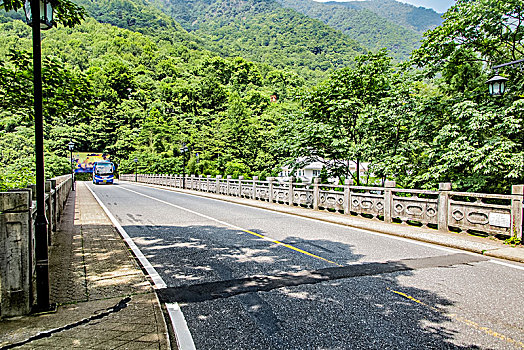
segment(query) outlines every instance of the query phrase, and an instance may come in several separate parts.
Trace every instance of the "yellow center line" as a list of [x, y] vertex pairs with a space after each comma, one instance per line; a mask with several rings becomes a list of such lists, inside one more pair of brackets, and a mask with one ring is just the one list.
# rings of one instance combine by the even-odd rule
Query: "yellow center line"
[[247, 233], [264, 239], [283, 246], [287, 248], [306, 255], [335, 265], [339, 267], [340, 267], [344, 266], [337, 263], [322, 257], [316, 255], [298, 248], [293, 246], [265, 236], [252, 231], [246, 230], [247, 229], [242, 229], [242, 231]]
[[339, 267], [344, 266], [329, 260], [308, 252], [293, 246], [263, 235], [237, 226], [223, 221], [209, 216], [174, 204], [139, 192], [123, 187], [119, 187], [119, 188], [142, 196], [162, 203], [196, 215], [216, 222], [221, 224], [232, 228], [258, 237], [263, 239], [283, 246], [287, 248], [308, 256], [333, 264]]
[[386, 289], [401, 296], [414, 302], [422, 305], [434, 311], [444, 315], [478, 330], [483, 332], [486, 334], [502, 340], [508, 343], [514, 344], [524, 348], [524, 343], [514, 339], [492, 330], [490, 328], [482, 326], [475, 322], [471, 320], [462, 317], [455, 314], [447, 314], [443, 312], [439, 309], [435, 307], [429, 305], [413, 297], [402, 292], [388, 288]]

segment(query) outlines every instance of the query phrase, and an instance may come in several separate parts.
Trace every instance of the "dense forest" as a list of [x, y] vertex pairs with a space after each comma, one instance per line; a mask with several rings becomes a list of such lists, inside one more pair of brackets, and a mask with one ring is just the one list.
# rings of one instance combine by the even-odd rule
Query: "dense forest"
[[[199, 48], [210, 51], [223, 57], [242, 57], [248, 60], [267, 64], [281, 69], [290, 68], [309, 79], [320, 80], [324, 77], [327, 70], [338, 68], [348, 65], [356, 54], [366, 52], [365, 48], [347, 36], [320, 22], [292, 10], [283, 8], [274, 0], [244, 0], [240, 1], [218, 0], [211, 2], [169, 2], [159, 3], [157, 8], [151, 3], [135, 0], [110, 0], [96, 2], [82, 0], [78, 1], [99, 22], [112, 24], [116, 26], [169, 40], [185, 39], [194, 41]], [[173, 23], [166, 14], [162, 13], [159, 8], [174, 18], [181, 21], [189, 32], [181, 36], [180, 25]], [[157, 15], [158, 20], [150, 20], [153, 14]]]
[[[489, 96], [485, 82], [493, 73], [489, 66], [522, 58], [524, 54], [524, 29], [514, 23], [524, 20], [520, 1], [497, 1], [497, 7], [493, 7], [493, 0], [460, 1], [443, 16], [444, 23], [426, 33], [420, 47], [412, 52], [411, 59], [398, 65], [388, 51], [364, 48], [344, 34], [294, 11], [280, 7], [268, 13], [240, 6], [249, 2], [221, 2], [214, 18], [198, 23], [198, 30], [187, 31], [168, 15], [166, 4], [140, 3], [109, 0], [91, 3], [87, 9], [91, 16], [72, 28], [60, 26], [45, 32], [42, 39], [46, 162], [46, 175], [50, 177], [70, 171], [66, 144], [74, 139], [78, 150], [110, 153], [122, 172], [134, 172], [134, 157], [139, 158], [138, 171], [145, 173], [182, 173], [182, 161], [179, 150], [183, 142], [190, 147], [189, 172], [198, 174], [268, 175], [277, 173], [281, 166], [300, 157], [342, 160], [325, 170], [341, 179], [350, 176], [357, 185], [365, 181], [347, 169], [347, 160], [369, 162], [378, 180], [393, 179], [402, 187], [435, 188], [439, 182], [450, 181], [460, 190], [507, 193], [513, 184], [524, 183], [524, 75], [513, 65], [498, 71], [510, 79], [508, 93], [498, 98]], [[2, 189], [24, 186], [33, 181], [33, 133], [31, 36], [29, 27], [17, 18], [17, 14], [0, 12], [0, 185]], [[111, 16], [101, 9], [110, 6], [119, 15]], [[227, 43], [220, 40], [219, 35], [226, 35], [237, 39]], [[243, 11], [256, 12], [253, 16], [242, 16]], [[220, 21], [227, 21], [229, 26], [219, 26]]]
[[282, 6], [293, 9], [312, 18], [318, 19], [331, 27], [339, 30], [369, 49], [377, 51], [385, 47], [391, 56], [400, 61], [408, 59], [412, 51], [419, 47], [423, 32], [427, 30], [432, 29], [441, 23], [441, 17], [435, 12], [428, 9], [418, 8], [391, 0], [340, 2], [321, 3], [311, 0], [278, 0]]

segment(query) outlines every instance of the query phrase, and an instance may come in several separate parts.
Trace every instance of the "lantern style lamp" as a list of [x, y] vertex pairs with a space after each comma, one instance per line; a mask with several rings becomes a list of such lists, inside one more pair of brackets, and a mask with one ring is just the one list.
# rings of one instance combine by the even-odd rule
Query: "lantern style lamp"
[[506, 82], [508, 79], [504, 77], [497, 75], [496, 75], [490, 79], [486, 82], [487, 83], [489, 88], [489, 92], [491, 96], [502, 96], [504, 93], [506, 89]]
[[186, 154], [189, 150], [185, 142], [181, 145], [183, 146], [180, 148], [181, 155], [182, 153], [183, 167], [183, 176], [182, 180], [183, 184], [183, 188], [185, 189], [185, 173], [186, 161], [185, 163]]
[[[52, 28], [53, 24], [53, 8], [51, 2], [48, 0], [39, 0], [40, 14], [39, 22], [40, 24], [40, 29], [45, 30]], [[27, 23], [31, 27], [33, 23], [33, 13], [31, 9], [31, 0], [26, 0], [24, 7]]]
[[70, 161], [72, 173], [71, 172], [72, 184], [72, 191], [76, 190], [75, 189], [75, 184], [74, 169], [72, 153], [74, 149], [75, 143], [72, 141], [70, 141], [67, 146], [68, 146], [68, 150], [70, 151]]
[[135, 168], [135, 182], [137, 182], [137, 168], [138, 158], [136, 157], [134, 158]]

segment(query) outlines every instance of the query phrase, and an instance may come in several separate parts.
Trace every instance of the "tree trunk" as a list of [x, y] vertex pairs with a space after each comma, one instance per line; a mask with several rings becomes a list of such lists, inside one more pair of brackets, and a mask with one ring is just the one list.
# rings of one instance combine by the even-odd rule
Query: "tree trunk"
[[360, 181], [359, 177], [360, 173], [360, 161], [357, 157], [356, 164], [356, 178], [357, 186], [360, 186]]

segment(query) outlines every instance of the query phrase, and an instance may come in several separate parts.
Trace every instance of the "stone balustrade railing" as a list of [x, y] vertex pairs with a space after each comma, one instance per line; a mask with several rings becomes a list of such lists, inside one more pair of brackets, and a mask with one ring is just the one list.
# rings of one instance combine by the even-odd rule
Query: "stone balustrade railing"
[[357, 215], [390, 223], [394, 222], [438, 229], [442, 231], [450, 230], [476, 232], [510, 237], [514, 236], [522, 240], [523, 232], [523, 185], [513, 186], [512, 195], [506, 195], [453, 192], [450, 183], [441, 183], [438, 191], [433, 191], [396, 188], [395, 182], [386, 181], [385, 187], [373, 187], [342, 185], [332, 185], [320, 184], [317, 178], [313, 184], [295, 183], [291, 181], [283, 183], [271, 178], [261, 182], [256, 176], [251, 180], [239, 179], [217, 177], [166, 175], [125, 174], [120, 176], [120, 180], [133, 181], [166, 186], [252, 199], [333, 212], [349, 215]]
[[[4, 192], [0, 192], [0, 318], [28, 314], [36, 301], [35, 274], [36, 267], [35, 254], [35, 237], [36, 199], [33, 185], [29, 188]], [[72, 187], [72, 180], [69, 174], [46, 181], [45, 196], [46, 216], [49, 222], [48, 229], [48, 245], [51, 245], [51, 233], [56, 230], [67, 199]]]

